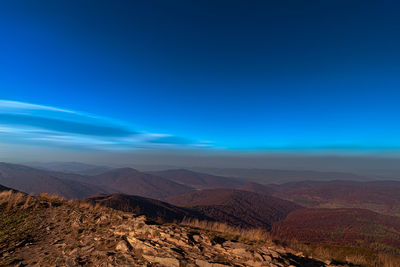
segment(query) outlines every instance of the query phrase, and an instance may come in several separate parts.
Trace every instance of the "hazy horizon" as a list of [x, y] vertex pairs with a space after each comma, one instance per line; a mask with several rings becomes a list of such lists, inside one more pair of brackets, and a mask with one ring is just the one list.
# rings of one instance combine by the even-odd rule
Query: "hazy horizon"
[[264, 154], [259, 155], [249, 154], [203, 154], [186, 151], [185, 154], [179, 151], [162, 152], [158, 151], [142, 151], [142, 153], [127, 152], [123, 153], [114, 152], [113, 154], [107, 153], [102, 154], [98, 153], [86, 155], [81, 153], [76, 153], [66, 154], [62, 157], [58, 158], [53, 157], [54, 152], [47, 150], [48, 156], [42, 152], [40, 161], [35, 157], [36, 149], [29, 153], [26, 149], [23, 156], [19, 155], [15, 157], [0, 157], [0, 162], [4, 162], [35, 166], [40, 166], [41, 164], [58, 163], [62, 165], [66, 163], [78, 163], [113, 168], [129, 167], [144, 171], [154, 170], [177, 169], [183, 168], [206, 172], [215, 169], [247, 169], [305, 171], [338, 172], [352, 173], [380, 179], [396, 179], [400, 178], [400, 158], [381, 156], [353, 156], [318, 155]]

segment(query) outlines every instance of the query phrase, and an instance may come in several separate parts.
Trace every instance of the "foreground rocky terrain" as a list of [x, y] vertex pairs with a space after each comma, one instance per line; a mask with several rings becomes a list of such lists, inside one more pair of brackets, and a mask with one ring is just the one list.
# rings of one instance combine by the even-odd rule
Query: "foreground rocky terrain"
[[76, 201], [68, 201], [55, 197], [44, 195], [33, 197], [27, 194], [4, 191], [0, 195], [0, 266], [167, 266], [345, 266], [345, 264], [333, 263], [305, 256], [300, 252], [276, 245], [267, 238], [254, 231], [254, 236], [241, 236], [228, 231], [222, 232], [216, 232], [179, 224], [166, 224], [160, 225], [147, 223], [146, 217]]

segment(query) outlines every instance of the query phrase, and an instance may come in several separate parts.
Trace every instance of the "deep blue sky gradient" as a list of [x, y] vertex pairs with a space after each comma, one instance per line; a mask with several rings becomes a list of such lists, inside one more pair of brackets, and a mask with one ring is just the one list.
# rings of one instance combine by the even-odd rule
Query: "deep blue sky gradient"
[[400, 148], [400, 18], [400, 4], [393, 1], [25, 1], [6, 0], [0, 2], [0, 99], [4, 99], [81, 111], [130, 123], [139, 131], [165, 133], [194, 140], [211, 140], [218, 148], [253, 150], [332, 149], [351, 150]]

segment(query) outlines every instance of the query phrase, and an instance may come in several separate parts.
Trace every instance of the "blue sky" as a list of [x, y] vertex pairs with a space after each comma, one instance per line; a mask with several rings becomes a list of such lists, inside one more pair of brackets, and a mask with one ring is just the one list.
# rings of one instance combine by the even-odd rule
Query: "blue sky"
[[[0, 127], [3, 131], [1, 142], [24, 144], [33, 140], [39, 145], [82, 145], [117, 149], [156, 148], [175, 147], [181, 149], [204, 147], [208, 149], [259, 151], [336, 150], [343, 154], [369, 150], [379, 151], [395, 150], [400, 147], [399, 99], [400, 95], [400, 34], [399, 5], [393, 1], [279, 1], [275, 3], [267, 1], [7, 1], [0, 2], [0, 99], [14, 102], [0, 102]], [[37, 109], [27, 108], [26, 104], [35, 104]], [[48, 108], [57, 108], [65, 111], [55, 111]]]

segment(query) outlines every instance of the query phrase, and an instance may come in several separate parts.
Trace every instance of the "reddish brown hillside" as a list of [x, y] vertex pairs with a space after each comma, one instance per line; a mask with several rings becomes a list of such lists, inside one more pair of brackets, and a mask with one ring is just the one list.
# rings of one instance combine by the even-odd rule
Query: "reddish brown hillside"
[[227, 188], [235, 188], [244, 184], [243, 182], [233, 178], [229, 178], [225, 177], [212, 175], [198, 172], [195, 172], [183, 169], [174, 169], [176, 170], [155, 171], [151, 173], [178, 183], [182, 184], [198, 189], [204, 189]]
[[265, 185], [252, 182], [243, 185], [237, 188], [239, 190], [248, 191], [260, 194], [271, 195], [275, 192], [278, 186], [276, 185], [270, 184], [272, 185]]
[[303, 242], [315, 244], [327, 244], [343, 246], [354, 246], [363, 247], [386, 251], [396, 252], [400, 252], [400, 218], [396, 217], [383, 215], [364, 209], [301, 209], [290, 213], [283, 221], [275, 223], [272, 229], [272, 233], [279, 238], [285, 240], [297, 240]]
[[192, 207], [202, 212], [207, 216], [219, 221], [228, 223], [235, 226], [248, 227], [254, 228], [259, 227], [269, 229], [272, 223], [283, 219], [291, 212], [302, 207], [294, 203], [277, 198], [245, 191], [228, 189], [215, 189], [213, 190], [203, 190], [167, 199], [168, 202], [180, 206]]
[[374, 181], [368, 182], [346, 181], [337, 181], [321, 182], [305, 181], [280, 185], [274, 195], [309, 207], [344, 208], [362, 208], [369, 209], [373, 211], [389, 215], [400, 215], [400, 181]]
[[124, 194], [142, 196], [157, 199], [162, 199], [171, 196], [187, 193], [193, 191], [193, 189], [187, 186], [179, 184], [164, 178], [150, 174], [141, 172], [131, 168], [123, 168], [119, 169], [115, 169], [93, 177], [93, 181], [102, 186], [106, 186]]
[[145, 215], [147, 219], [160, 223], [171, 222], [179, 222], [186, 218], [193, 218], [201, 220], [208, 220], [208, 218], [196, 211], [185, 208], [178, 207], [165, 202], [148, 198], [136, 196], [119, 194], [114, 194], [110, 195], [106, 195], [96, 196], [83, 200], [84, 201], [92, 203], [127, 212], [131, 212], [137, 215]]

